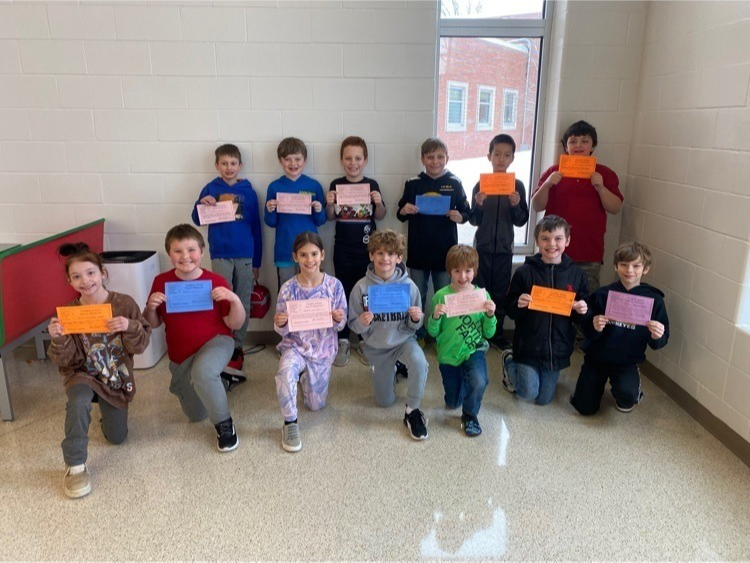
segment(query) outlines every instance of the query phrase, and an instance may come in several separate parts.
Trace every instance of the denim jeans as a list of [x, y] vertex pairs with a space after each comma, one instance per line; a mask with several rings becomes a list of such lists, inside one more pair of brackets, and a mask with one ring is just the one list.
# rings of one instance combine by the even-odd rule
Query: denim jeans
[[[429, 313], [426, 307], [429, 279], [432, 277], [433, 288], [435, 292], [450, 284], [451, 280], [450, 275], [444, 270], [435, 271], [427, 270], [421, 270], [410, 268], [409, 273], [412, 280], [416, 285], [420, 292], [421, 298], [421, 304], [423, 313], [426, 319]], [[417, 338], [424, 338], [426, 331], [424, 324], [417, 332]]]
[[544, 405], [548, 404], [553, 400], [556, 386], [560, 374], [559, 370], [551, 370], [544, 368], [538, 369], [526, 364], [518, 363], [512, 360], [507, 363], [508, 373], [511, 381], [515, 387], [517, 396], [526, 400], [533, 400], [540, 405]]
[[476, 416], [480, 410], [482, 398], [488, 383], [485, 353], [484, 351], [477, 351], [468, 358], [463, 364], [456, 366], [445, 364], [438, 364], [442, 376], [445, 393], [445, 401], [447, 408], [453, 409], [461, 405], [464, 413]]

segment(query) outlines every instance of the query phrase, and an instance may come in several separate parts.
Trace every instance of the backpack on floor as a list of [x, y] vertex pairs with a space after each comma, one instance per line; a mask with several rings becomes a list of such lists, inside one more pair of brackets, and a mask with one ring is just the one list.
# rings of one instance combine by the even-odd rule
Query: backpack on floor
[[256, 283], [254, 286], [251, 296], [251, 301], [250, 318], [260, 319], [264, 317], [270, 308], [270, 293], [267, 287]]

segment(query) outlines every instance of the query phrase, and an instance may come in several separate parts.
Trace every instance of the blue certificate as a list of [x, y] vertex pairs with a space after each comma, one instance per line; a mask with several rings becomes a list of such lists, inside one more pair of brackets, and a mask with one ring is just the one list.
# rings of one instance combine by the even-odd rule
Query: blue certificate
[[212, 283], [210, 280], [198, 280], [194, 281], [165, 282], [165, 293], [167, 298], [166, 305], [167, 313], [178, 313], [200, 311], [204, 311], [213, 309], [214, 303], [211, 297]]
[[410, 284], [383, 284], [370, 286], [368, 292], [368, 307], [370, 312], [375, 313], [389, 313], [406, 312], [411, 305], [410, 298]]
[[419, 214], [432, 215], [446, 215], [450, 209], [451, 196], [437, 196], [417, 195], [415, 204], [419, 211]]

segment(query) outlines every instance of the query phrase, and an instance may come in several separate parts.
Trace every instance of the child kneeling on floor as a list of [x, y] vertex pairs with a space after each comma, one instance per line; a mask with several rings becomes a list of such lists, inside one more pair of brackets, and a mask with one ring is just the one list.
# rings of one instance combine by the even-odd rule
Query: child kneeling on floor
[[[274, 317], [274, 328], [283, 338], [277, 349], [281, 355], [278, 371], [275, 378], [278, 399], [284, 419], [282, 431], [282, 447], [288, 452], [298, 452], [302, 447], [297, 416], [297, 382], [302, 384], [304, 405], [314, 412], [325, 407], [332, 365], [338, 351], [338, 332], [342, 330], [347, 320], [347, 304], [343, 286], [339, 280], [321, 271], [325, 253], [321, 238], [314, 232], [303, 232], [294, 239], [292, 247], [292, 257], [300, 272], [283, 284], [278, 295], [276, 313]], [[305, 330], [293, 330], [289, 322], [289, 302], [328, 298], [330, 305], [331, 327]]]
[[[583, 332], [586, 338], [584, 346], [584, 360], [574, 393], [570, 401], [581, 415], [592, 415], [598, 412], [608, 379], [617, 409], [622, 412], [631, 412], [642, 397], [638, 365], [644, 361], [646, 346], [656, 350], [666, 346], [669, 336], [669, 322], [662, 292], [649, 284], [641, 283], [642, 276], [648, 273], [652, 259], [649, 249], [644, 245], [637, 242], [620, 244], [615, 252], [614, 265], [619, 281], [599, 289], [590, 298], [589, 312], [583, 326]], [[650, 319], [645, 325], [638, 325], [608, 318], [605, 314], [608, 300], [614, 292], [653, 300]]]
[[451, 284], [437, 291], [432, 300], [432, 313], [427, 322], [428, 333], [436, 339], [439, 367], [444, 384], [446, 408], [453, 409], [462, 406], [462, 428], [468, 437], [480, 436], [482, 430], [477, 417], [488, 381], [485, 353], [489, 346], [487, 339], [492, 338], [497, 329], [496, 306], [487, 291], [483, 290], [485, 298], [483, 311], [467, 314], [452, 316], [446, 304], [446, 296], [480, 289], [472, 283], [478, 268], [478, 253], [472, 246], [458, 244], [449, 249], [446, 260], [446, 268], [451, 278]]

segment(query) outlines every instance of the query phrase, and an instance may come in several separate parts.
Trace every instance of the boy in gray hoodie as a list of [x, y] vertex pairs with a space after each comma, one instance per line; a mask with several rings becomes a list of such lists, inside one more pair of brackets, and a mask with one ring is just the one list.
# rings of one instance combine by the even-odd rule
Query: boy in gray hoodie
[[[423, 325], [423, 315], [420, 292], [415, 284], [408, 276], [402, 258], [405, 248], [405, 239], [402, 234], [389, 230], [375, 232], [370, 238], [368, 248], [371, 262], [364, 278], [358, 281], [350, 295], [348, 323], [351, 330], [361, 335], [364, 343], [364, 351], [371, 365], [373, 386], [376, 403], [384, 408], [395, 403], [395, 376], [397, 360], [405, 365], [409, 374], [404, 424], [408, 429], [412, 438], [416, 440], [427, 439], [427, 419], [419, 408], [424, 391], [428, 370], [428, 363], [416, 340], [416, 331]], [[373, 313], [369, 308], [371, 287], [403, 283], [409, 287], [409, 306], [384, 307], [390, 312]]]

